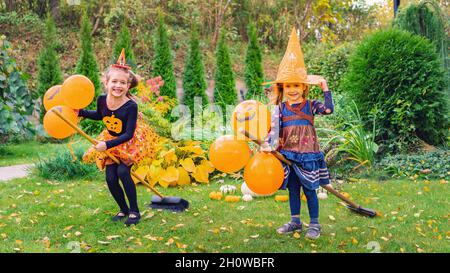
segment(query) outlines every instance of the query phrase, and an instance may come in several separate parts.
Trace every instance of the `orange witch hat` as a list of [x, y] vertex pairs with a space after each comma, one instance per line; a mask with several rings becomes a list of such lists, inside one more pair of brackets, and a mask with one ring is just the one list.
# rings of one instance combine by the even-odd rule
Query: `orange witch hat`
[[302, 83], [314, 85], [318, 85], [318, 76], [314, 75], [308, 75], [307, 72], [304, 61], [304, 57], [302, 52], [300, 43], [294, 26], [291, 33], [289, 40], [286, 51], [278, 69], [276, 80], [274, 81], [263, 83], [262, 85], [282, 83]]
[[125, 50], [123, 47], [120, 55], [118, 59], [116, 64], [112, 64], [111, 66], [117, 68], [131, 69], [131, 67], [126, 64], [125, 51]]

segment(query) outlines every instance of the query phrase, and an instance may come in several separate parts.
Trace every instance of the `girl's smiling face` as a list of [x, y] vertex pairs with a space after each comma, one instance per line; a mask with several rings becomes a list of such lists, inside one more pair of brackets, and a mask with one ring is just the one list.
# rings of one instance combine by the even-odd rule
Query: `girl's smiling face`
[[283, 91], [286, 98], [288, 102], [293, 103], [295, 103], [303, 101], [303, 94], [306, 87], [304, 84], [298, 83], [284, 83], [283, 86]]
[[109, 96], [110, 95], [111, 95], [116, 98], [120, 98], [125, 97], [128, 91], [130, 86], [129, 79], [129, 75], [126, 71], [118, 70], [114, 69], [109, 72], [106, 79], [106, 83], [105, 85]]

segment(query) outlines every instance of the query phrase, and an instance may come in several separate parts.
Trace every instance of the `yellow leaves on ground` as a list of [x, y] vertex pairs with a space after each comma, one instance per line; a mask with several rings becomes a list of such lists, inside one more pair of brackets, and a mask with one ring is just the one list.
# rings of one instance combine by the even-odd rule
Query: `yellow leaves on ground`
[[188, 172], [182, 167], [178, 167], [179, 177], [177, 184], [181, 186], [188, 185], [190, 184], [190, 177]]
[[345, 192], [341, 192], [341, 194], [345, 197], [349, 199], [351, 199], [351, 197], [349, 193]]
[[150, 185], [154, 185], [159, 184], [164, 187], [189, 185], [192, 182], [209, 183], [209, 176], [215, 169], [211, 163], [205, 157], [206, 151], [200, 146], [198, 142], [190, 141], [185, 141], [175, 142], [169, 139], [161, 138], [158, 144], [159, 152], [157, 156], [158, 160], [142, 160], [139, 166], [134, 167], [135, 171], [147, 179]]
[[170, 166], [166, 169], [162, 169], [160, 172], [160, 177], [159, 184], [165, 188], [169, 186], [175, 186], [179, 178], [179, 173], [178, 169], [173, 166]]
[[162, 158], [168, 163], [177, 161], [177, 157], [175, 153], [175, 149], [170, 149], [169, 151], [163, 152], [160, 155], [161, 159]]
[[149, 183], [152, 187], [153, 186], [159, 181], [160, 177], [161, 167], [155, 165], [151, 165], [149, 168], [149, 172], [147, 177], [149, 176], [150, 180]]
[[193, 178], [198, 182], [203, 183], [209, 183], [209, 170], [210, 170], [208, 166], [201, 164], [203, 165], [198, 165], [195, 171], [195, 172], [192, 173]]
[[195, 155], [199, 156], [203, 156], [205, 152], [203, 150], [200, 146], [196, 145], [195, 146], [189, 145], [188, 146], [182, 147], [181, 146], [180, 150], [190, 152], [194, 154]]
[[181, 159], [180, 162], [181, 166], [188, 172], [194, 172], [196, 169], [196, 167], [192, 159], [192, 158]]
[[[148, 173], [150, 168], [147, 166], [141, 166], [135, 171], [134, 171], [139, 177], [145, 180], [146, 177]], [[136, 178], [136, 177], [132, 176], [132, 178], [136, 185], [137, 184], [141, 182]]]

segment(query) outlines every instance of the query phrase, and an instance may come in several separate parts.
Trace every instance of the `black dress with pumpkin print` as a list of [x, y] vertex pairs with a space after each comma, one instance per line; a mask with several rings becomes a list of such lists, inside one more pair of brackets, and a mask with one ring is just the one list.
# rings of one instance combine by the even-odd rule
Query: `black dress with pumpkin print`
[[117, 136], [117, 138], [105, 142], [108, 150], [129, 140], [133, 137], [136, 127], [138, 112], [138, 105], [131, 99], [115, 110], [108, 109], [106, 101], [106, 95], [100, 95], [97, 100], [97, 110], [90, 110], [80, 109], [78, 116], [79, 116], [95, 120], [102, 120], [111, 136]]

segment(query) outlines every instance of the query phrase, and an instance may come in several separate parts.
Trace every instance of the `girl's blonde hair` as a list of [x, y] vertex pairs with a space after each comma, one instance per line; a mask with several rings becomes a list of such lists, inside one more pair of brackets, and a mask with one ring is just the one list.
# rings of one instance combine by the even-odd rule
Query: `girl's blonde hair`
[[127, 92], [126, 96], [131, 99], [135, 100], [135, 96], [131, 94], [131, 93], [129, 90], [137, 86], [139, 82], [138, 78], [134, 72], [126, 68], [123, 68], [110, 66], [106, 71], [104, 74], [104, 78], [106, 81], [107, 83], [109, 80], [109, 76], [110, 72], [114, 71], [121, 71], [127, 73], [128, 73], [129, 77], [128, 78], [128, 83], [130, 83], [130, 86]]

